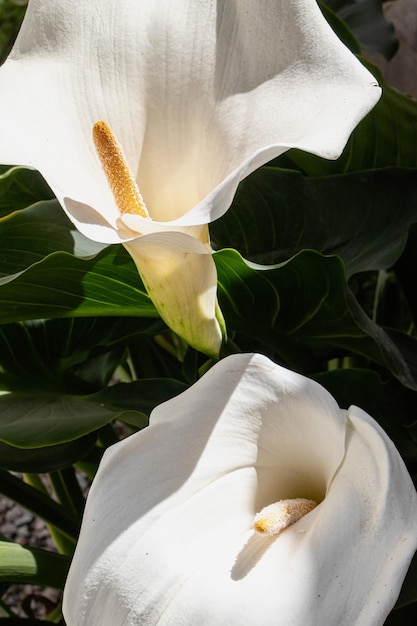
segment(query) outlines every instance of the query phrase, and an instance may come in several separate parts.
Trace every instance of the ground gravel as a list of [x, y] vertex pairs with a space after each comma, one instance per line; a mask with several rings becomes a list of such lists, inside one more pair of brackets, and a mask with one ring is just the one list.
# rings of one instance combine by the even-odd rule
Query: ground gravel
[[[43, 521], [7, 498], [0, 496], [0, 531], [3, 536], [21, 545], [56, 551], [55, 546]], [[2, 594], [2, 602], [12, 609], [18, 617], [28, 617], [41, 619], [46, 617], [51, 610], [60, 602], [61, 594], [58, 590], [30, 585], [23, 585], [13, 584]]]

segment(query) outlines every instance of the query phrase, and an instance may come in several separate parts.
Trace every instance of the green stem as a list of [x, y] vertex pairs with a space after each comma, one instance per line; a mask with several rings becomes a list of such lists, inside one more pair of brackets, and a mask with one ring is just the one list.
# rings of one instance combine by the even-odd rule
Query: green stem
[[49, 473], [49, 479], [59, 502], [68, 510], [69, 510], [81, 520], [85, 504], [85, 500], [74, 471], [73, 466], [57, 471]]
[[373, 321], [377, 323], [380, 316], [381, 309], [383, 305], [384, 300], [384, 296], [387, 280], [387, 270], [379, 270], [377, 276], [377, 281], [375, 291], [372, 317]]
[[[66, 536], [55, 524], [51, 524], [45, 520], [48, 530], [60, 553], [62, 554], [71, 556], [73, 553], [75, 548], [76, 542], [75, 538]], [[43, 495], [49, 497], [48, 492], [38, 474], [32, 473], [25, 473], [24, 478], [25, 482]], [[64, 505], [63, 510], [68, 510]]]
[[63, 624], [63, 619], [61, 607], [62, 606], [58, 605], [48, 614], [47, 621], [48, 621], [52, 623], [59, 624]]
[[67, 537], [72, 540], [76, 540], [79, 530], [79, 523], [75, 516], [61, 505], [55, 502], [47, 495], [4, 470], [0, 470], [0, 492], [9, 498], [35, 514], [58, 529]]
[[58, 589], [63, 589], [70, 565], [70, 557], [47, 550], [36, 548], [25, 547], [17, 543], [10, 541], [0, 541], [0, 557], [1, 561], [0, 578], [1, 583], [12, 583], [37, 585], [50, 587]]

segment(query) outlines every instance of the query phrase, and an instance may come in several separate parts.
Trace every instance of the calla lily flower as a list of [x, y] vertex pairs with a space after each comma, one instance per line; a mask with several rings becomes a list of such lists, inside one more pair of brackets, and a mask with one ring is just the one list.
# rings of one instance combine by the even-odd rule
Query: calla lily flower
[[231, 625], [248, 626], [320, 626], [324, 625], [381, 626], [395, 601], [417, 543], [417, 498], [411, 479], [396, 448], [376, 422], [360, 408], [341, 409], [321, 385], [281, 367], [260, 355], [233, 355], [220, 361], [191, 388], [153, 410], [148, 428], [107, 449], [90, 491], [78, 544], [64, 592], [64, 615], [68, 626], [158, 625], [207, 626]]
[[[222, 319], [216, 304], [216, 271], [211, 253], [207, 225], [223, 215], [231, 203], [239, 182], [260, 166], [293, 146], [331, 159], [338, 158], [352, 130], [381, 97], [374, 78], [342, 44], [325, 21], [315, 0], [239, 0], [103, 0], [96, 2], [57, 0], [30, 0], [26, 16], [12, 52], [0, 71], [0, 163], [30, 165], [40, 170], [75, 226], [87, 237], [103, 243], [123, 243], [132, 256], [152, 300], [169, 326], [195, 347], [215, 356], [222, 341]], [[108, 181], [103, 170], [103, 138], [95, 146], [91, 134], [95, 122], [107, 123], [124, 157], [113, 164], [116, 173]], [[123, 209], [117, 201], [117, 186], [127, 184], [118, 175], [126, 168], [144, 203]]]

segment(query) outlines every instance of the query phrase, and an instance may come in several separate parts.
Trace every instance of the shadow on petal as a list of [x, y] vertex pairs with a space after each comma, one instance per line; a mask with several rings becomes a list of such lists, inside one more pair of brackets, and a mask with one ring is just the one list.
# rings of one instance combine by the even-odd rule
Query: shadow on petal
[[97, 211], [96, 209], [89, 205], [66, 196], [62, 201], [63, 206], [69, 218], [80, 232], [94, 241], [111, 244], [112, 243], [121, 243], [124, 239], [106, 217]]
[[253, 533], [237, 556], [236, 560], [231, 572], [231, 576], [232, 580], [237, 581], [247, 576], [250, 572], [257, 564], [265, 553], [278, 537], [278, 535], [266, 537]]

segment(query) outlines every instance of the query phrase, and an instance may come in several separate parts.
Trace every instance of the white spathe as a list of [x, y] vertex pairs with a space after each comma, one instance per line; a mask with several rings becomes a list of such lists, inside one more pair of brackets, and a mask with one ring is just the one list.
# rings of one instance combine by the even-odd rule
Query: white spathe
[[[240, 180], [265, 163], [293, 146], [329, 158], [338, 158], [353, 128], [376, 103], [381, 94], [374, 78], [342, 44], [326, 22], [314, 0], [120, 0], [30, 0], [26, 16], [12, 52], [0, 71], [0, 163], [30, 165], [40, 170], [75, 226], [87, 237], [104, 243], [135, 242], [129, 249], [147, 286], [152, 285], [153, 299], [164, 320], [191, 344], [214, 355], [219, 351], [222, 336], [220, 319], [216, 319], [216, 272], [207, 242], [196, 236], [192, 227], [209, 224], [228, 210]], [[152, 220], [132, 215], [121, 218], [92, 142], [92, 126], [99, 120], [107, 121], [121, 145], [129, 166], [138, 183]], [[170, 263], [175, 270], [161, 293], [158, 263], [142, 263], [144, 234], [169, 231]], [[174, 293], [179, 284], [187, 296], [179, 312], [171, 310], [172, 302], [179, 300]], [[190, 238], [198, 239], [203, 260], [199, 263], [188, 262], [196, 247]], [[168, 290], [168, 305], [161, 311], [160, 304]], [[182, 251], [173, 262], [172, 247]], [[163, 244], [158, 253], [165, 265]], [[188, 238], [178, 237], [178, 231], [185, 231]], [[198, 297], [193, 291], [198, 282]]]
[[[358, 407], [342, 411], [323, 386], [279, 366], [259, 354], [232, 355], [219, 362], [190, 389], [153, 410], [149, 427], [106, 450], [89, 495], [80, 536], [64, 593], [64, 615], [68, 626], [196, 626], [331, 626], [381, 626], [395, 601], [417, 544], [417, 494], [397, 449], [376, 422]], [[261, 536], [252, 529], [254, 515], [264, 507], [278, 500], [298, 497], [314, 499], [319, 506], [277, 535]]]

